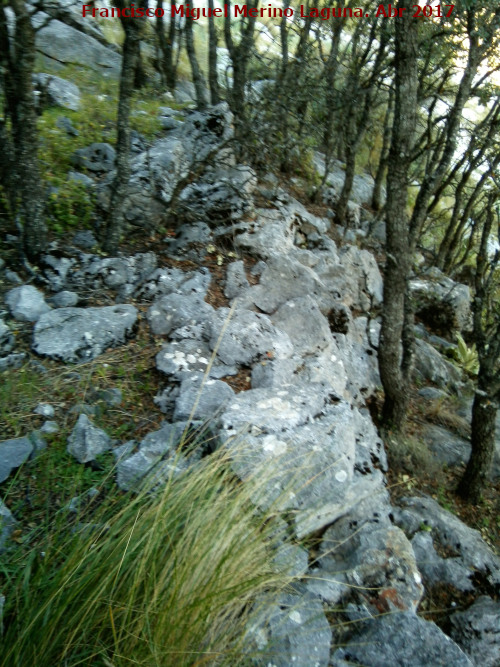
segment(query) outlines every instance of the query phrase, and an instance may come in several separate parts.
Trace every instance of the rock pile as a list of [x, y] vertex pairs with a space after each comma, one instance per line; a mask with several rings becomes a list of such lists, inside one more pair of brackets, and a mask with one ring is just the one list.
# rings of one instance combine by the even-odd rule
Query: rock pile
[[[314, 666], [381, 665], [473, 665], [476, 651], [486, 665], [498, 643], [494, 602], [487, 598], [453, 620], [453, 641], [434, 624], [424, 620], [415, 613], [426, 586], [445, 581], [469, 591], [478, 572], [498, 588], [500, 563], [478, 535], [429, 499], [409, 498], [401, 509], [392, 508], [386, 487], [387, 457], [365, 402], [379, 386], [377, 359], [379, 322], [373, 315], [382, 300], [382, 279], [374, 256], [350, 244], [339, 248], [328, 234], [330, 221], [314, 216], [286, 192], [278, 189], [269, 209], [255, 208], [252, 195], [257, 185], [251, 169], [235, 163], [227, 144], [233, 133], [228, 107], [221, 105], [204, 114], [194, 113], [146, 152], [136, 156], [127, 207], [131, 221], [154, 219], [172, 199], [185, 220], [193, 222], [166, 249], [196, 257], [200, 245], [231, 239], [236, 250], [259, 260], [252, 268], [239, 259], [228, 266], [224, 290], [230, 306], [215, 308], [205, 301], [212, 277], [206, 268], [187, 271], [163, 264], [153, 252], [128, 257], [102, 258], [77, 249], [70, 257], [46, 257], [45, 286], [57, 296], [85, 288], [112, 290], [116, 305], [98, 308], [64, 307], [65, 299], [46, 299], [30, 285], [13, 289], [7, 299], [12, 315], [34, 323], [33, 351], [68, 363], [95, 358], [107, 348], [133, 336], [138, 310], [129, 300], [149, 303], [147, 318], [152, 335], [164, 339], [155, 363], [166, 382], [155, 400], [165, 417], [164, 425], [138, 443], [128, 442], [112, 449], [117, 457], [117, 482], [123, 490], [135, 490], [145, 481], [159, 485], [168, 475], [189, 467], [193, 460], [175, 450], [188, 421], [209, 422], [213, 435], [210, 447], [224, 447], [233, 452], [233, 472], [243, 481], [261, 479], [255, 503], [281, 511], [298, 541], [315, 537], [314, 555], [297, 546], [282, 556], [282, 566], [298, 574], [295, 590], [263, 613], [259, 622], [248, 629], [248, 642], [269, 655], [262, 664]], [[114, 443], [81, 414], [67, 448], [81, 462], [89, 461]], [[5, 459], [4, 478], [32, 452], [30, 440], [0, 442], [0, 460]], [[331, 650], [335, 638], [324, 611], [334, 605], [352, 623], [343, 648]], [[237, 392], [224, 380], [239, 375], [248, 377], [249, 389]], [[6, 353], [12, 350], [7, 324], [1, 322], [0, 341]], [[186, 178], [194, 162], [208, 165], [192, 184]], [[435, 549], [441, 545], [452, 548], [457, 555], [442, 558]]]

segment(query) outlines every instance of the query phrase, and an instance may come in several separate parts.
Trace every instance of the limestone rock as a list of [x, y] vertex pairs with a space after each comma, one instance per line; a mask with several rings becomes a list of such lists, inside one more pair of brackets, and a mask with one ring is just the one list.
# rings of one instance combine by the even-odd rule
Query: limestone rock
[[12, 315], [16, 320], [26, 322], [35, 322], [40, 318], [42, 314], [49, 312], [51, 309], [45, 301], [43, 294], [33, 286], [29, 285], [25, 285], [12, 289], [5, 296], [5, 301]]
[[68, 445], [67, 449], [80, 463], [84, 463], [95, 460], [98, 456], [111, 448], [111, 441], [108, 435], [101, 429], [93, 425], [89, 419], [85, 414], [81, 414], [71, 434], [68, 439]]
[[36, 324], [34, 329], [33, 350], [38, 354], [68, 362], [84, 361], [96, 358], [106, 349], [124, 342], [132, 334], [137, 318], [137, 309], [130, 305], [118, 305], [98, 308], [61, 308], [42, 315]]

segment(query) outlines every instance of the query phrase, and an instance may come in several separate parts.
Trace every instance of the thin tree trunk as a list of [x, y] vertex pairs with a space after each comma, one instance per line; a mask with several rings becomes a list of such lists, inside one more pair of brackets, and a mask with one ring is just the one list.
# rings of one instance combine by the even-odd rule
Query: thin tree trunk
[[[168, 89], [172, 92], [175, 90], [177, 75], [177, 67], [174, 61], [174, 52], [176, 32], [176, 16], [173, 9], [176, 5], [176, 0], [172, 0], [171, 5], [171, 13], [169, 27], [168, 38], [165, 34], [164, 22], [160, 11], [156, 18], [156, 30], [161, 59], [159, 66], [162, 78]], [[157, 6], [158, 10], [163, 10], [163, 0], [157, 0]]]
[[[193, 34], [193, 19], [186, 16], [184, 30], [186, 48], [191, 68], [192, 78], [196, 93], [196, 98], [197, 108], [201, 110], [205, 109], [207, 105], [206, 92], [206, 82], [199, 65], [195, 49]], [[185, 4], [186, 10], [192, 9], [192, 0], [186, 0]]]
[[214, 4], [213, 0], [209, 0], [208, 3], [210, 13], [208, 20], [209, 42], [208, 62], [209, 76], [210, 98], [211, 104], [215, 105], [220, 102], [220, 98], [218, 78], [217, 67], [217, 34], [213, 14]]
[[[109, 253], [116, 253], [123, 229], [124, 200], [126, 196], [130, 174], [130, 128], [129, 123], [134, 82], [135, 67], [139, 56], [140, 36], [140, 20], [121, 19], [125, 34], [125, 39], [123, 47], [117, 120], [116, 167], [116, 172], [112, 187], [108, 222], [102, 241], [103, 249]], [[121, 8], [125, 7], [125, 2], [115, 3]]]

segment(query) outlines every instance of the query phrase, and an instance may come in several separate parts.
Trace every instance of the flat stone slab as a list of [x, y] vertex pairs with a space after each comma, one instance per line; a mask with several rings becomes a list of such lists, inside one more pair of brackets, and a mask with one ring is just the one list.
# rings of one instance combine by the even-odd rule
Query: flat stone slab
[[0, 483], [7, 479], [12, 471], [24, 463], [34, 451], [34, 447], [29, 437], [25, 436], [20, 438], [10, 439], [0, 443]]
[[48, 356], [55, 359], [67, 362], [75, 362], [93, 360], [108, 348], [123, 343], [132, 335], [134, 326], [137, 320], [137, 309], [130, 305], [116, 305], [99, 308], [62, 308], [43, 314], [35, 325], [32, 349], [38, 354]]

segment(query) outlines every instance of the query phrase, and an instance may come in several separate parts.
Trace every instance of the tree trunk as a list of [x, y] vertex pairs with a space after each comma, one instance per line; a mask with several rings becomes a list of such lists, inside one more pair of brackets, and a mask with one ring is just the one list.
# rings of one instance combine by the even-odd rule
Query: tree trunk
[[210, 99], [212, 105], [217, 105], [220, 101], [217, 67], [217, 34], [213, 14], [214, 4], [213, 0], [209, 0], [208, 4], [209, 10], [211, 10], [208, 20], [209, 40], [208, 66], [209, 72], [209, 77]]
[[375, 178], [371, 204], [372, 209], [377, 212], [381, 210], [382, 206], [382, 188], [384, 181], [384, 177], [386, 172], [388, 152], [391, 136], [391, 124], [390, 119], [392, 114], [393, 102], [393, 92], [391, 87], [384, 122], [383, 141], [377, 170]]
[[[109, 253], [116, 253], [123, 229], [124, 200], [126, 196], [130, 174], [130, 131], [129, 122], [134, 83], [135, 69], [139, 53], [141, 30], [141, 21], [124, 18], [120, 20], [126, 35], [123, 47], [117, 121], [116, 172], [112, 187], [108, 222], [102, 240], [103, 249]], [[122, 9], [126, 6], [123, 2], [115, 3]]]
[[387, 224], [386, 259], [384, 275], [384, 297], [378, 358], [380, 374], [385, 394], [382, 418], [385, 429], [402, 430], [406, 417], [411, 360], [401, 352], [403, 334], [408, 332], [408, 321], [404, 321], [408, 314], [407, 283], [410, 271], [409, 222], [406, 209], [408, 197], [408, 176], [416, 119], [418, 78], [417, 73], [417, 23], [411, 16], [411, 0], [400, 0], [397, 7], [406, 9], [402, 18], [396, 19], [396, 50], [395, 54], [396, 88], [394, 123], [388, 165], [386, 220]]
[[495, 402], [491, 400], [485, 392], [476, 392], [474, 399], [472, 411], [471, 434], [471, 443], [472, 451], [465, 471], [457, 490], [462, 497], [471, 502], [476, 503], [480, 501], [482, 492], [487, 484], [495, 447], [495, 437], [497, 406]]
[[9, 39], [6, 30], [6, 15], [1, 7], [0, 28], [2, 35], [2, 53], [0, 57], [3, 65], [8, 68], [5, 72], [5, 92], [7, 99], [7, 113], [12, 123], [12, 144], [14, 148], [15, 161], [13, 177], [20, 203], [18, 207], [15, 195], [11, 199], [14, 204], [17, 221], [21, 229], [23, 250], [29, 260], [35, 263], [45, 250], [47, 242], [47, 232], [44, 220], [44, 199], [37, 153], [38, 142], [37, 119], [32, 81], [35, 58], [35, 36], [30, 17], [24, 2], [17, 0], [11, 0], [10, 5], [15, 15], [15, 29], [13, 37]]
[[[206, 92], [206, 84], [205, 79], [200, 68], [196, 54], [193, 35], [193, 19], [186, 16], [184, 29], [186, 48], [191, 68], [192, 78], [196, 93], [196, 98], [197, 108], [201, 110], [205, 109], [207, 105]], [[186, 0], [185, 5], [187, 11], [192, 8], [192, 0]]]
[[[174, 59], [174, 53], [176, 30], [176, 14], [171, 10], [168, 38], [166, 37], [164, 27], [163, 16], [157, 14], [156, 21], [156, 30], [161, 58], [159, 66], [163, 81], [171, 92], [175, 90], [177, 75], [177, 68]], [[157, 6], [158, 10], [163, 10], [163, 0], [157, 0]], [[171, 6], [172, 10], [176, 4], [175, 0], [172, 0]]]

